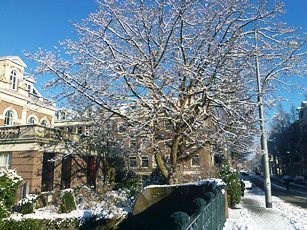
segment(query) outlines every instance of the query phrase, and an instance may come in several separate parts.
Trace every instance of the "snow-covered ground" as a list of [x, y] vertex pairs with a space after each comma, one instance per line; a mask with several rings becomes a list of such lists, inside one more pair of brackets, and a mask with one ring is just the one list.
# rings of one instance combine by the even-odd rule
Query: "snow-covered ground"
[[246, 230], [289, 230], [287, 229], [307, 230], [307, 209], [292, 205], [284, 202], [277, 197], [273, 196], [272, 199], [272, 209], [265, 209], [265, 195], [263, 191], [257, 187], [253, 187], [253, 190], [245, 190], [245, 196], [237, 207], [237, 209], [229, 209], [229, 217], [226, 221], [224, 226], [224, 230], [235, 230], [233, 229]]

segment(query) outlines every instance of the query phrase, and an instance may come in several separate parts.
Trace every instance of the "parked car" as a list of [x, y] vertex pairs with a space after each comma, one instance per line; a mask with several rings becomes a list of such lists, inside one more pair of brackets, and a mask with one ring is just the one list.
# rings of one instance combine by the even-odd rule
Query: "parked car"
[[299, 183], [304, 183], [304, 177], [302, 176], [295, 176], [294, 180], [293, 178], [294, 182]]
[[294, 181], [293, 177], [292, 177], [288, 175], [283, 175], [282, 178], [284, 181], [293, 182]]
[[244, 180], [243, 181], [245, 185], [245, 189], [252, 189], [252, 183], [250, 181]]
[[244, 171], [240, 171], [240, 174], [244, 176], [248, 176], [250, 174], [248, 172]]

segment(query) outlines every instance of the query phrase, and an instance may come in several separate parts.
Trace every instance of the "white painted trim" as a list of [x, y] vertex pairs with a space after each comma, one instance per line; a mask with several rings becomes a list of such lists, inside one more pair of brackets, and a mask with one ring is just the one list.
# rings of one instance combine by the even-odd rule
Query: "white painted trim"
[[21, 59], [20, 57], [16, 56], [1, 56], [0, 59], [0, 61], [3, 61], [8, 60], [24, 68], [28, 67], [27, 66]]

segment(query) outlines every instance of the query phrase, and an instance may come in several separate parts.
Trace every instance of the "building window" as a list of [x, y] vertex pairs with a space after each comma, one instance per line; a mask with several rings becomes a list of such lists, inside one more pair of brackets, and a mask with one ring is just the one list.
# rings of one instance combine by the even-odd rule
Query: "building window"
[[126, 132], [126, 128], [123, 123], [119, 124], [118, 125], [118, 132], [121, 133], [125, 133]]
[[66, 119], [66, 115], [64, 111], [58, 111], [54, 114], [56, 115], [56, 119], [59, 120], [65, 120]]
[[85, 136], [89, 136], [90, 134], [90, 127], [84, 127], [84, 134]]
[[41, 123], [41, 125], [47, 127], [48, 126], [48, 122], [45, 120], [44, 119]]
[[173, 125], [171, 121], [172, 120], [166, 120], [165, 123], [165, 130], [169, 131], [173, 129]]
[[137, 160], [136, 156], [130, 156], [129, 159], [129, 167], [132, 168], [136, 168], [137, 166]]
[[16, 90], [17, 86], [17, 73], [14, 69], [12, 72], [11, 70], [10, 79], [10, 88], [14, 90]]
[[67, 128], [67, 132], [70, 133], [74, 132], [73, 131], [73, 127], [69, 126]]
[[150, 167], [149, 166], [149, 157], [147, 156], [142, 156], [141, 161], [141, 167], [146, 168]]
[[66, 115], [65, 112], [61, 112], [61, 120], [65, 120], [66, 119]]
[[129, 144], [130, 148], [137, 148], [137, 144], [136, 139], [130, 139], [130, 146]]
[[11, 164], [11, 153], [0, 153], [0, 167], [5, 167], [10, 168]]
[[29, 120], [29, 122], [28, 123], [32, 125], [37, 123], [35, 118], [34, 117], [30, 117]]
[[77, 127], [76, 130], [77, 135], [78, 134], [82, 134], [82, 127]]
[[10, 110], [5, 113], [5, 118], [4, 125], [8, 126], [13, 125], [13, 121], [14, 117], [13, 112]]
[[193, 156], [191, 161], [193, 162], [191, 162], [193, 167], [197, 167], [200, 166], [200, 158], [198, 153], [196, 156], [195, 154], [194, 158]]

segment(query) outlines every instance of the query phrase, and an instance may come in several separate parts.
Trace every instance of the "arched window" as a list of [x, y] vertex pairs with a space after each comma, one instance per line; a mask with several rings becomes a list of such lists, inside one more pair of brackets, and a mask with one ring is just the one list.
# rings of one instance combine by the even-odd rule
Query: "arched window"
[[27, 123], [32, 124], [36, 124], [36, 119], [34, 117], [30, 117], [29, 122]]
[[65, 120], [66, 119], [66, 115], [64, 111], [62, 111], [60, 115], [60, 119], [63, 120]]
[[8, 110], [5, 114], [5, 118], [4, 125], [8, 126], [13, 125], [14, 114], [13, 113], [11, 110]]
[[41, 123], [41, 125], [47, 127], [48, 126], [48, 122], [46, 120], [42, 120]]
[[10, 88], [14, 90], [18, 89], [17, 88], [17, 72], [14, 70], [12, 70], [10, 76]]

